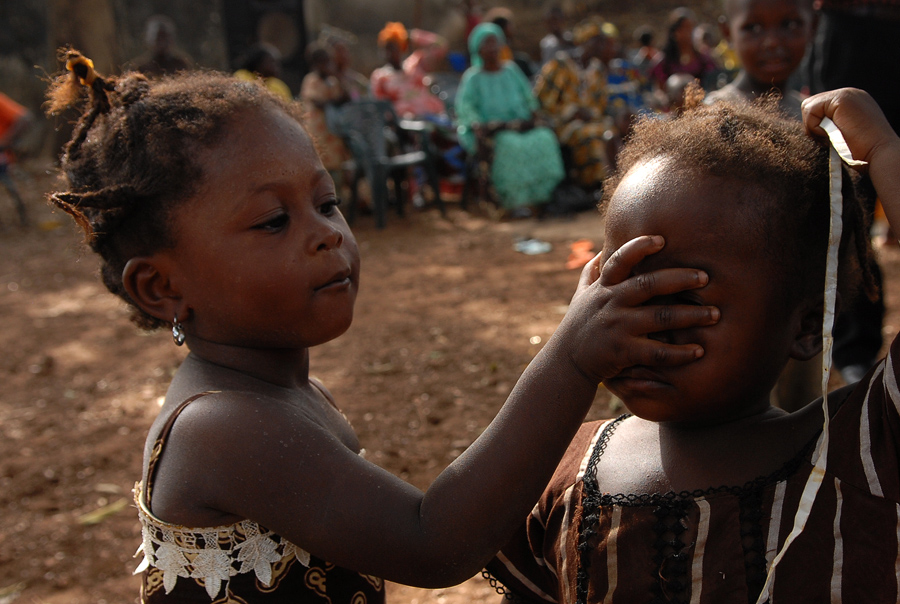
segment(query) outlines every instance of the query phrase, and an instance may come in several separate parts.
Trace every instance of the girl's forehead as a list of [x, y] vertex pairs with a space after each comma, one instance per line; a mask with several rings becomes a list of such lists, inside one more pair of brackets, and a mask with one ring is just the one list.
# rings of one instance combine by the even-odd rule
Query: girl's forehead
[[753, 184], [735, 179], [715, 176], [693, 168], [680, 166], [670, 158], [655, 158], [633, 166], [621, 181], [612, 196], [607, 209], [606, 238], [619, 245], [638, 235], [651, 235], [676, 236], [681, 238], [717, 236], [724, 233], [738, 235], [746, 230], [749, 218], [757, 213], [761, 189]]

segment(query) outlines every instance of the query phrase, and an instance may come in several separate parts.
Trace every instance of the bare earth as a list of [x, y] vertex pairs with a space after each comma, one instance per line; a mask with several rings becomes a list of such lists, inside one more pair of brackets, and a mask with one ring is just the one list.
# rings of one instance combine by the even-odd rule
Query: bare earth
[[[143, 440], [170, 378], [185, 354], [166, 333], [143, 334], [128, 322], [126, 309], [98, 282], [96, 262], [65, 215], [50, 212], [42, 197], [53, 185], [49, 166], [33, 165], [19, 177], [34, 223], [30, 229], [16, 229], [6, 193], [0, 188], [0, 337], [2, 390], [0, 418], [0, 603], [93, 604], [136, 602], [138, 579], [132, 576], [140, 531], [131, 500], [132, 485], [139, 478]], [[312, 372], [327, 384], [357, 430], [371, 460], [422, 489], [478, 436], [499, 408], [524, 367], [554, 331], [576, 286], [579, 272], [564, 268], [571, 242], [585, 238], [602, 245], [601, 219], [590, 211], [572, 220], [497, 222], [451, 205], [447, 220], [431, 209], [401, 217], [390, 216], [387, 230], [375, 231], [370, 217], [362, 216], [354, 227], [363, 255], [363, 278], [355, 322], [347, 334], [313, 352]], [[498, 600], [488, 583], [475, 577], [459, 587], [430, 591], [389, 584], [390, 602], [457, 604]], [[894, 247], [881, 250], [891, 309], [885, 328], [888, 339], [896, 333], [900, 251]], [[513, 250], [515, 239], [537, 237], [554, 245], [549, 253], [532, 257]], [[591, 417], [607, 417], [618, 413], [601, 387]]]

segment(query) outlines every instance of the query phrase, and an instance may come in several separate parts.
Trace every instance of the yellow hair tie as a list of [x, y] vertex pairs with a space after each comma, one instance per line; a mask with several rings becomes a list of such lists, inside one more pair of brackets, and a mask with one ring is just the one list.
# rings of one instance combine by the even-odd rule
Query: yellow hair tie
[[83, 56], [79, 56], [68, 60], [66, 63], [66, 69], [74, 73], [75, 67], [82, 64], [86, 69], [86, 73], [84, 77], [78, 76], [81, 84], [85, 86], [91, 86], [96, 79], [97, 76], [93, 69], [94, 65], [92, 60]]

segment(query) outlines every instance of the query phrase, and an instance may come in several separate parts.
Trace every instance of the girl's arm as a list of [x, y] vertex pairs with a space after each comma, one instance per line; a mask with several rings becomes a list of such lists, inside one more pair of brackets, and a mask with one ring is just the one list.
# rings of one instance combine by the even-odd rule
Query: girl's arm
[[556, 332], [529, 365], [491, 426], [423, 492], [354, 454], [316, 414], [281, 397], [263, 397], [255, 393], [214, 393], [191, 404], [174, 425], [153, 502], [165, 508], [164, 492], [180, 488], [194, 494], [193, 502], [236, 518], [250, 518], [331, 563], [398, 582], [427, 587], [453, 585], [473, 575], [495, 554], [534, 505], [593, 401], [600, 381], [631, 365], [677, 365], [689, 363], [703, 354], [697, 344], [673, 345], [646, 338], [647, 333], [714, 324], [719, 314], [713, 307], [676, 306], [659, 313], [659, 307], [645, 305], [650, 299], [704, 286], [709, 278], [700, 270], [671, 268], [631, 278], [633, 266], [665, 245], [661, 237], [642, 237], [625, 244], [600, 267], [599, 257], [585, 267], [568, 312]]
[[841, 131], [855, 159], [867, 161], [869, 175], [884, 209], [888, 221], [895, 230], [900, 228], [900, 139], [891, 127], [877, 103], [866, 92], [857, 89], [845, 88], [815, 95], [803, 101], [802, 108], [804, 124], [808, 131], [819, 136], [826, 135], [819, 125], [824, 117], [830, 118]]

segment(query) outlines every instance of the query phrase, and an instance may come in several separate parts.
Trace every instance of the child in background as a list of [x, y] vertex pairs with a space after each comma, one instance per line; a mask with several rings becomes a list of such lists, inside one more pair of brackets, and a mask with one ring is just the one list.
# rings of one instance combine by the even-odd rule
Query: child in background
[[[101, 256], [103, 283], [132, 307], [134, 321], [143, 328], [171, 327], [175, 343], [191, 349], [175, 376], [146, 441], [143, 476], [134, 493], [143, 532], [142, 602], [382, 602], [384, 579], [426, 587], [450, 585], [470, 577], [490, 559], [538, 497], [591, 404], [599, 382], [632, 363], [682, 364], [703, 355], [700, 346], [650, 341], [646, 334], [715, 322], [709, 307], [684, 307], [669, 313], [649, 301], [705, 285], [703, 272], [686, 268], [649, 273], [654, 282], [629, 277], [630, 266], [662, 247], [660, 238], [638, 237], [604, 267], [604, 288], [595, 283], [597, 266], [584, 271], [567, 316], [516, 385], [496, 420], [424, 493], [364, 459], [358, 438], [325, 387], [309, 376], [310, 348], [336, 338], [350, 327], [359, 280], [359, 251], [338, 206], [334, 187], [292, 105], [279, 99], [258, 81], [246, 82], [215, 73], [190, 73], [151, 82], [137, 73], [107, 80], [94, 72], [88, 60], [73, 50], [66, 55], [71, 77], [60, 78], [50, 92], [50, 111], [59, 111], [83, 98], [81, 86], [89, 87], [89, 102], [61, 161], [69, 189], [50, 198], [84, 228], [90, 247]], [[624, 322], [625, 309], [642, 317]]]
[[330, 48], [334, 65], [334, 74], [340, 82], [352, 101], [359, 100], [369, 95], [369, 80], [359, 72], [352, 68], [352, 61], [350, 46], [357, 44], [357, 37], [351, 33], [328, 25], [323, 25], [318, 39]]
[[315, 143], [320, 158], [324, 166], [338, 182], [336, 184], [339, 190], [342, 164], [350, 158], [350, 153], [341, 139], [328, 129], [325, 112], [329, 105], [340, 105], [350, 100], [349, 93], [335, 74], [335, 64], [329, 46], [321, 42], [314, 42], [307, 47], [306, 56], [311, 70], [303, 79], [300, 92], [300, 100], [304, 108], [304, 125]]
[[814, 17], [811, 0], [725, 0], [722, 30], [725, 37], [731, 44], [740, 61], [741, 67], [733, 81], [722, 88], [709, 94], [708, 102], [723, 100], [751, 100], [770, 92], [776, 92], [781, 95], [780, 107], [785, 113], [799, 120], [801, 116], [800, 106], [804, 96], [789, 87], [789, 78], [800, 65], [811, 37]]
[[[897, 386], [899, 337], [888, 355], [858, 384], [832, 392], [828, 398], [828, 440], [824, 435], [821, 399], [790, 415], [769, 405], [769, 392], [788, 358], [811, 358], [823, 348], [823, 292], [830, 225], [829, 150], [806, 135], [800, 123], [779, 117], [770, 100], [761, 106], [720, 104], [687, 108], [676, 120], [642, 120], [619, 159], [620, 172], [606, 199], [606, 241], [599, 260], [602, 286], [608, 266], [637, 235], [664, 236], [665, 248], [623, 269], [632, 274], [697, 267], [710, 275], [707, 287], [653, 300], [658, 303], [717, 307], [721, 320], [709, 327], [666, 330], [648, 337], [668, 343], [700, 342], [706, 354], [692, 363], [673, 368], [634, 364], [604, 383], [634, 414], [582, 427], [544, 494], [517, 534], [488, 568], [512, 593], [532, 602], [688, 602], [725, 604], [755, 602], [896, 602], [900, 596], [900, 470], [900, 393]], [[836, 296], [854, 291], [869, 252], [865, 221], [857, 195], [879, 194], [890, 222], [900, 224], [900, 141], [866, 92], [845, 89], [809, 98], [804, 105], [806, 130], [822, 135], [821, 120], [827, 116], [842, 130], [854, 158], [868, 160], [870, 183], [843, 181], [843, 226]], [[809, 513], [802, 532], [792, 529], [801, 501]], [[821, 477], [817, 494], [807, 488]]]

